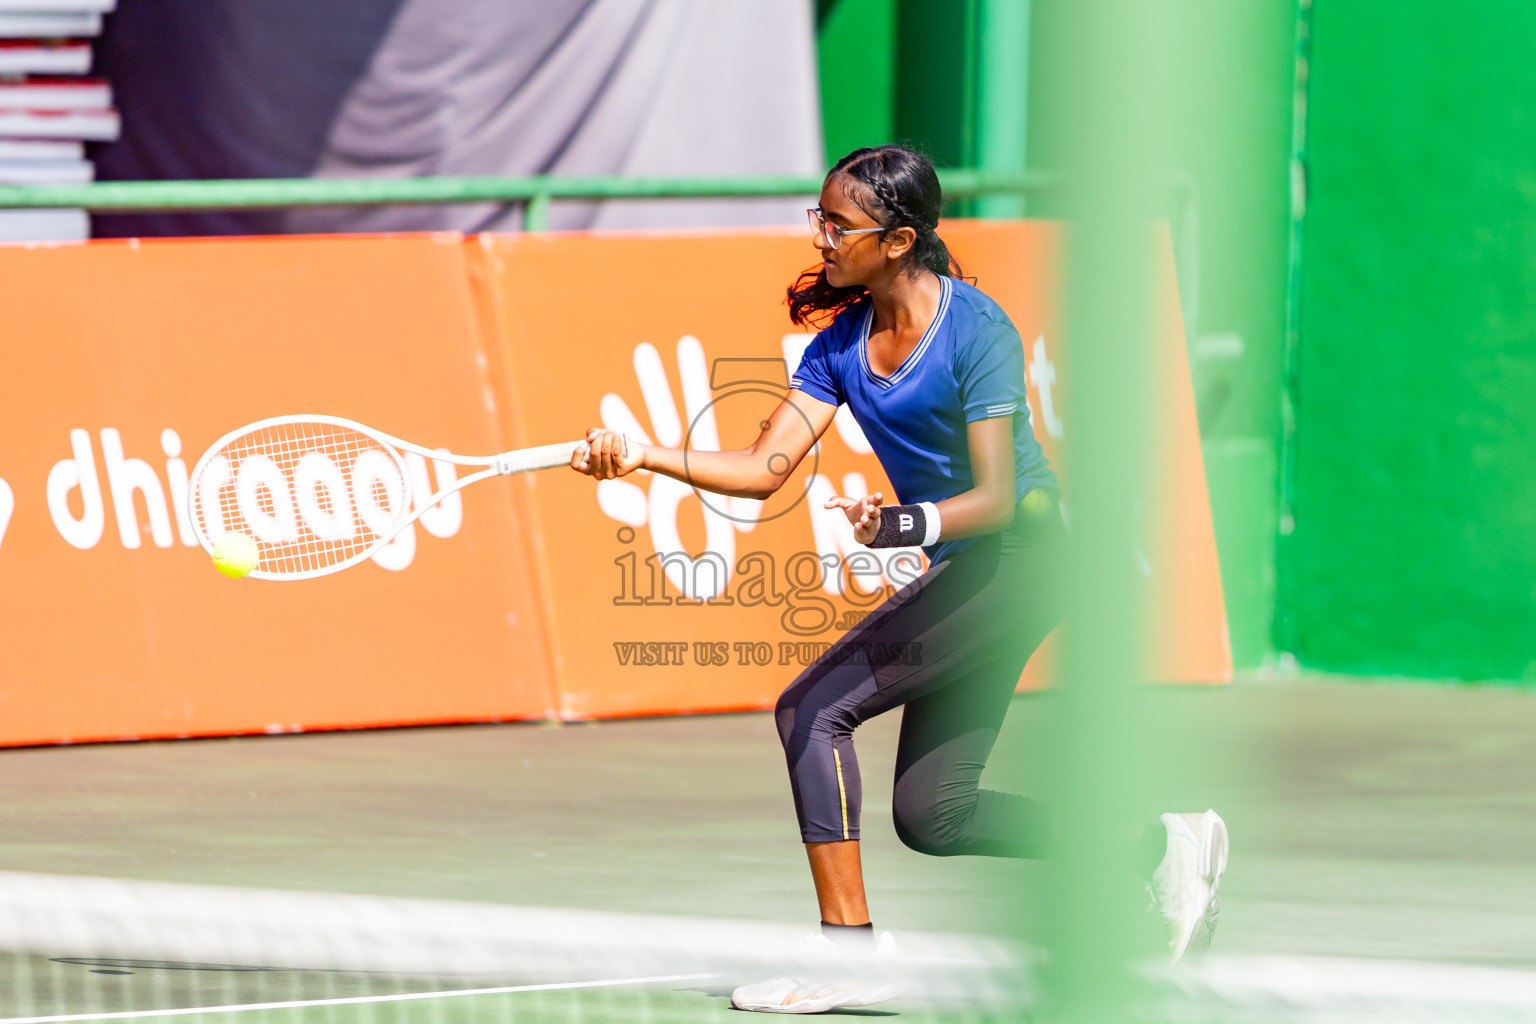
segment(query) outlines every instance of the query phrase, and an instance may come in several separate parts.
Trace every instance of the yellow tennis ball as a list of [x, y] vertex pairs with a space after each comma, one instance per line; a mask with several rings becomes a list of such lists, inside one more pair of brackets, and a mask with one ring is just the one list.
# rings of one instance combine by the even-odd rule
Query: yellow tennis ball
[[215, 544], [213, 551], [214, 566], [227, 577], [236, 578], [244, 577], [256, 567], [259, 557], [258, 547], [254, 539], [244, 533], [232, 531], [221, 537]]

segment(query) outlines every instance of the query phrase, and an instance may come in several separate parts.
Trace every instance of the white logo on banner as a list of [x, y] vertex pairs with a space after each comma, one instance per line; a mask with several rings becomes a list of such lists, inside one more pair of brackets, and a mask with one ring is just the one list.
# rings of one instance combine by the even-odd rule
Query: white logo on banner
[[[692, 486], [669, 477], [640, 471], [625, 478], [597, 482], [598, 507], [612, 519], [636, 529], [648, 527], [652, 545], [669, 581], [678, 592], [701, 601], [725, 594], [735, 567], [738, 534], [754, 530], [763, 502], [754, 499], [724, 498], [719, 512], [711, 503], [698, 502]], [[608, 392], [600, 401], [599, 412], [604, 429], [618, 431], [645, 444], [682, 447], [687, 429], [690, 450], [720, 451], [718, 428], [712, 401], [709, 366], [702, 344], [693, 336], [683, 336], [677, 344], [677, 362], [684, 408], [681, 415], [659, 351], [649, 343], [637, 344], [632, 360], [649, 422], [648, 430], [621, 396]], [[818, 474], [807, 479], [805, 504], [810, 517], [814, 547], [826, 564], [841, 565], [852, 552], [868, 550], [854, 540], [852, 527], [842, 510], [823, 508], [827, 498], [837, 492], [829, 478]], [[678, 524], [683, 505], [691, 497], [701, 513], [705, 530], [705, 549], [695, 556], [685, 552]], [[867, 455], [873, 450], [846, 406], [842, 406], [833, 420], [839, 437], [855, 453]], [[793, 333], [782, 338], [786, 367], [791, 377], [813, 335]], [[844, 475], [842, 494], [859, 498], [868, 493], [863, 475], [852, 473]], [[823, 589], [832, 594], [842, 594], [845, 573], [829, 571], [823, 575]], [[866, 587], [888, 582], [900, 585], [917, 574], [889, 580], [882, 571], [877, 578], [864, 581]], [[922, 564], [915, 548], [902, 569]], [[882, 552], [884, 565], [894, 552]]]
[[[414, 559], [416, 548], [416, 524], [434, 537], [447, 538], [456, 535], [462, 523], [462, 495], [456, 491], [437, 505], [425, 511], [418, 520], [373, 556], [373, 561], [385, 569], [397, 572], [409, 567]], [[433, 459], [435, 486], [429, 476], [426, 458], [416, 453], [406, 452], [405, 457], [411, 480], [413, 504], [416, 508], [435, 492], [454, 483], [457, 478], [454, 464]], [[399, 477], [391, 461], [382, 460], [389, 463], [387, 487], [395, 487], [391, 494], [399, 494]]]
[[1028, 382], [1035, 386], [1039, 395], [1044, 428], [1053, 440], [1061, 440], [1064, 436], [1064, 426], [1058, 414], [1055, 403], [1056, 366], [1047, 356], [1045, 339], [1042, 334], [1035, 340], [1027, 367]]
[[[109, 503], [121, 545], [130, 549], [141, 548], [146, 532], [156, 547], [198, 546], [188, 503], [189, 472], [178, 431], [166, 428], [159, 437], [164, 460], [164, 483], [152, 464], [127, 453], [120, 431], [110, 427], [99, 430], [100, 468], [93, 437], [84, 428], [69, 431], [71, 456], [54, 464], [46, 481], [46, 504], [54, 526], [65, 541], [82, 551], [96, 547], [104, 534]], [[404, 489], [393, 461], [374, 451], [377, 461], [352, 466], [353, 478], [367, 478], [368, 484], [358, 493], [354, 479], [351, 496], [343, 469], [323, 455], [306, 456], [289, 475], [265, 457], [245, 459], [232, 478], [226, 463], [216, 459], [202, 478], [203, 505], [213, 513], [207, 529], [215, 539], [224, 529], [217, 520], [218, 492], [231, 487], [246, 519], [261, 541], [294, 540], [301, 524], [319, 536], [341, 536], [356, 529], [357, 519], [381, 530], [389, 525]], [[457, 480], [456, 466], [448, 463], [406, 453], [414, 500], [418, 503]], [[422, 514], [417, 523], [434, 537], [447, 538], [458, 534], [463, 518], [462, 496], [456, 492]], [[373, 557], [376, 563], [394, 572], [410, 567], [416, 551], [415, 523]], [[15, 503], [10, 487], [0, 480], [0, 541]], [[331, 512], [322, 512], [321, 491], [325, 493]]]
[[[736, 498], [725, 499], [729, 517], [700, 502], [707, 548], [695, 558], [685, 552], [677, 523], [684, 500], [695, 497], [688, 483], [644, 471], [636, 475], [650, 478], [646, 489], [626, 479], [598, 481], [597, 490], [598, 505], [607, 516], [634, 528], [649, 527], [652, 543], [673, 586], [681, 593], [704, 601], [724, 594], [735, 561], [737, 528], [748, 531], [754, 526], [760, 502]], [[610, 392], [600, 400], [600, 413], [605, 429], [620, 431], [642, 443], [677, 448], [684, 443], [684, 426], [658, 349], [644, 342], [634, 349], [633, 364], [651, 427], [648, 432], [621, 396]], [[702, 345], [692, 336], [683, 336], [676, 347], [684, 409], [692, 428], [689, 447], [701, 451], [720, 450], [709, 380], [709, 370]]]
[[14, 494], [8, 483], [0, 478], [0, 545], [3, 543], [14, 509]]

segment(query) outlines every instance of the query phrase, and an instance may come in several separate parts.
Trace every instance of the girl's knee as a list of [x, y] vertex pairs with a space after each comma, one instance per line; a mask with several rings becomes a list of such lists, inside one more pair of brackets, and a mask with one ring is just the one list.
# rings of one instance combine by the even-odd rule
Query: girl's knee
[[775, 725], [782, 745], [787, 748], [793, 735], [795, 715], [795, 703], [787, 700], [788, 690], [778, 698], [774, 711]]
[[788, 747], [794, 734], [801, 704], [810, 688], [802, 685], [802, 678], [794, 682], [781, 693], [776, 702], [774, 711], [775, 723], [782, 745]]
[[967, 798], [936, 799], [932, 792], [919, 792], [920, 787], [898, 781], [893, 797], [893, 821], [898, 837], [909, 849], [932, 856], [953, 856], [963, 852], [967, 822], [974, 807], [974, 793]]
[[787, 749], [798, 736], [801, 743], [809, 741], [836, 741], [850, 736], [859, 723], [859, 717], [843, 693], [820, 678], [808, 678], [804, 675], [780, 695], [775, 706], [775, 721], [781, 742]]
[[894, 806], [893, 811], [893, 820], [897, 836], [904, 845], [917, 852], [932, 856], [950, 856], [958, 853], [959, 835], [957, 831], [946, 827], [945, 822], [930, 808], [919, 810]]

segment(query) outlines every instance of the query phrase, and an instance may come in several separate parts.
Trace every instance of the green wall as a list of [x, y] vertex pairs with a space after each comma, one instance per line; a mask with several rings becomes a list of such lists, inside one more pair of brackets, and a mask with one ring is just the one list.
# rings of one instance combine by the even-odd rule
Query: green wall
[[1536, 3], [1445, 4], [1437, 0], [1317, 0], [1313, 9], [1306, 146], [1308, 182], [1300, 295], [1300, 341], [1294, 356], [1293, 533], [1282, 539], [1279, 639], [1305, 665], [1329, 670], [1443, 678], [1536, 680], [1536, 62]]
[[[856, 148], [898, 141], [920, 148], [941, 168], [978, 165], [980, 38], [983, 8], [1006, 4], [1027, 13], [1030, 0], [820, 0], [818, 7], [818, 50], [824, 129], [829, 162]], [[1017, 134], [1022, 137], [1026, 82], [1018, 81]]]
[[[1301, 34], [1292, 0], [1171, 0], [1164, 7], [1179, 46], [1177, 104], [1186, 116], [1167, 142], [1166, 163], [1194, 180], [1199, 208], [1198, 271], [1199, 309], [1186, 310], [1192, 366], [1236, 662], [1251, 667], [1288, 652], [1312, 669], [1439, 678], [1536, 680], [1536, 233], [1536, 3], [1502, 2], [1448, 7], [1439, 0], [1311, 0]], [[1049, 171], [1059, 151], [1059, 90], [1073, 85], [1072, 57], [1058, 32], [1064, 0], [821, 0], [821, 63], [828, 156], [891, 139], [916, 143], [945, 165], [1018, 161]], [[1297, 188], [1300, 260], [1289, 296], [1293, 71], [1298, 37], [1307, 53], [1303, 188]], [[998, 46], [997, 13], [1015, 17], [1022, 7], [1029, 23]], [[1027, 77], [1027, 109], [1008, 108], [1018, 90], [1000, 70]], [[1050, 197], [1037, 197], [1028, 212], [1051, 216]], [[1022, 68], [996, 62], [1013, 52], [1028, 52]]]
[[887, 143], [895, 137], [895, 69], [897, 0], [818, 0], [818, 56], [824, 136], [829, 165], [856, 148]]
[[[1178, 112], [1159, 162], [1193, 181], [1199, 222], [1195, 264], [1179, 266], [1180, 276], [1198, 276], [1198, 307], [1183, 310], [1235, 661], [1240, 668], [1263, 665], [1273, 658], [1281, 365], [1286, 316], [1290, 213], [1290, 163], [1296, 21], [1290, 0], [1168, 0], [1163, 5], [1169, 58], [1162, 71], [1171, 79], [1162, 85]], [[1034, 0], [1030, 66], [1028, 151], [1031, 165], [1044, 170], [1058, 165], [1063, 136], [1061, 90], [1081, 87], [1070, 48], [1063, 43], [1063, 18], [1072, 0]], [[1050, 216], [1057, 211], [1047, 195], [1029, 206], [1032, 215]]]
[[[942, 167], [1025, 168], [1025, 156], [1031, 0], [818, 0], [818, 59], [821, 81], [824, 134], [829, 162], [856, 148], [896, 141], [916, 146]], [[1023, 204], [1011, 197], [997, 197], [952, 205], [949, 215], [1018, 216]]]
[[[1197, 267], [1180, 267], [1181, 274], [1199, 274], [1199, 309], [1185, 312], [1235, 659], [1240, 666], [1260, 665], [1272, 656], [1281, 349], [1285, 323], [1295, 16], [1290, 0], [1172, 0], [1164, 5], [1170, 35], [1181, 47], [1172, 64], [1180, 128], [1168, 141], [1163, 161], [1194, 181], [1200, 221]], [[1075, 87], [1073, 56], [1062, 40], [1067, 0], [823, 0], [819, 7], [823, 111], [829, 160], [858, 146], [898, 140], [916, 144], [946, 166], [1028, 166], [1045, 171], [1059, 165], [1063, 89]], [[1002, 201], [952, 211], [993, 216], [1018, 214], [1017, 205]], [[1049, 217], [1056, 212], [1047, 194], [1030, 200], [1029, 214]]]
[[1289, 0], [1187, 0], [1169, 8], [1178, 12], [1173, 32], [1190, 41], [1174, 101], [1184, 113], [1165, 160], [1193, 178], [1199, 210], [1199, 309], [1185, 312], [1193, 377], [1235, 663], [1240, 667], [1258, 666], [1272, 660], [1275, 594], [1277, 459], [1291, 205], [1290, 167], [1296, 15]]

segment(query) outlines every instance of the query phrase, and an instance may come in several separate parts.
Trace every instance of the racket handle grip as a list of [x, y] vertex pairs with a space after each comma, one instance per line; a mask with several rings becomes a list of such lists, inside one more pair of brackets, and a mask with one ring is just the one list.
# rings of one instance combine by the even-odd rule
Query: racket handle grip
[[500, 475], [507, 475], [569, 465], [573, 452], [586, 446], [587, 442], [583, 440], [505, 452], [497, 456], [495, 468]]

